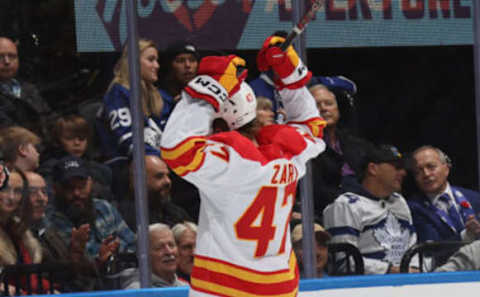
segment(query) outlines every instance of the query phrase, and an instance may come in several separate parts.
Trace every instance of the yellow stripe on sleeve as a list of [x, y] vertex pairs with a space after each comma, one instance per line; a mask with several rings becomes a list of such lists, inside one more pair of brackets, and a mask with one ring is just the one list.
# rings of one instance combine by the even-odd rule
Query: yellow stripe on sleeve
[[203, 145], [203, 146], [197, 149], [195, 153], [195, 155], [193, 159], [190, 163], [186, 165], [182, 165], [172, 168], [172, 169], [176, 174], [181, 176], [189, 172], [194, 171], [201, 165], [205, 157], [204, 149], [207, 145]]
[[317, 119], [308, 123], [308, 125], [310, 128], [314, 137], [318, 137], [321, 133], [321, 129], [323, 129], [326, 125], [326, 121], [322, 119]]
[[206, 139], [199, 137], [195, 137], [182, 144], [177, 148], [175, 148], [172, 150], [162, 150], [162, 158], [168, 160], [173, 160], [179, 157], [187, 152], [193, 148], [197, 142], [202, 142], [206, 143]]

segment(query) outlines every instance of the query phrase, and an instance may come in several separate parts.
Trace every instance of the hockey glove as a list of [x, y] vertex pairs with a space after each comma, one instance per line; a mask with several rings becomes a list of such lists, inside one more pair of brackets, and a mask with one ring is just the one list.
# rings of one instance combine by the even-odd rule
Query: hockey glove
[[290, 89], [294, 89], [302, 87], [310, 80], [312, 74], [303, 63], [293, 48], [293, 46], [289, 46], [284, 53], [278, 46], [286, 40], [284, 38], [276, 36], [270, 36], [265, 41], [260, 51], [257, 56], [257, 65], [259, 70], [263, 72], [272, 68], [274, 72], [278, 75], [280, 82], [276, 82], [277, 86], [280, 88], [286, 87]]
[[246, 69], [237, 75], [238, 68], [245, 66], [246, 64], [245, 60], [235, 55], [230, 55], [228, 56], [209, 56], [202, 59], [199, 65], [197, 76], [189, 82], [185, 89], [188, 94], [194, 98], [205, 100], [211, 104], [215, 109], [218, 112], [225, 101], [240, 89], [240, 85], [245, 79], [247, 75]]

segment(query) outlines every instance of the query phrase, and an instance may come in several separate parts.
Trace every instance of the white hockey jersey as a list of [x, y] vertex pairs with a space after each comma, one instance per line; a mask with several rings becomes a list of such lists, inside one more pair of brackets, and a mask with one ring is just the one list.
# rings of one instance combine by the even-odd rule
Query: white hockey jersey
[[192, 98], [185, 93], [175, 108], [166, 126], [162, 139], [162, 157], [175, 172], [199, 188], [201, 203], [194, 267], [192, 272], [190, 296], [297, 296], [299, 276], [295, 257], [291, 249], [289, 221], [298, 179], [305, 174], [307, 161], [326, 149], [321, 137], [325, 121], [320, 118], [313, 99], [306, 88], [294, 90], [286, 89], [280, 92], [291, 125], [273, 125], [262, 128], [257, 137], [258, 148], [252, 141], [235, 131], [216, 134], [209, 136], [211, 124], [216, 116], [213, 108], [206, 102]]
[[401, 259], [406, 250], [417, 242], [417, 237], [412, 222], [411, 213], [405, 200], [399, 193], [394, 193], [386, 200], [366, 197], [353, 192], [348, 192], [341, 195], [331, 204], [324, 209], [324, 226], [332, 236], [331, 242], [347, 242], [357, 247], [360, 251], [364, 260], [365, 274], [382, 274], [386, 273], [390, 264], [400, 266]]

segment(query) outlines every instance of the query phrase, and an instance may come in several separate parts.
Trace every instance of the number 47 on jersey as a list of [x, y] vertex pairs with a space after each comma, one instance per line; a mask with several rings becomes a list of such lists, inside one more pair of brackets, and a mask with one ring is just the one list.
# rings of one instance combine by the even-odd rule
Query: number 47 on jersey
[[[279, 186], [263, 186], [251, 204], [234, 225], [237, 237], [242, 240], [256, 241], [255, 257], [264, 257], [267, 252], [270, 242], [275, 239], [276, 229], [274, 222], [283, 222], [281, 237], [281, 243], [277, 254], [285, 253], [286, 239], [290, 218], [291, 208], [295, 198], [296, 188], [297, 182], [286, 185], [281, 206], [290, 208], [288, 217], [282, 218], [275, 218], [276, 212], [276, 202], [279, 190]], [[260, 224], [255, 222], [260, 215]]]

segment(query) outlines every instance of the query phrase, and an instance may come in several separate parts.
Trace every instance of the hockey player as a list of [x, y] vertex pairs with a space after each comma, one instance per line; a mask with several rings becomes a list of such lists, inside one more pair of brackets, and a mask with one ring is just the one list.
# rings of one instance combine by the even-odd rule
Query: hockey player
[[[268, 37], [258, 55], [259, 67], [261, 71], [271, 68], [280, 76], [277, 86], [284, 102], [289, 125], [271, 125], [260, 128], [255, 121], [256, 98], [251, 88], [243, 81], [246, 73], [236, 77], [237, 66], [245, 66], [245, 60], [232, 55], [224, 57], [206, 57], [201, 60], [197, 77], [190, 81], [166, 126], [162, 139], [162, 156], [175, 172], [199, 188], [202, 200], [200, 212], [194, 268], [192, 272], [190, 296], [297, 296], [299, 275], [296, 260], [291, 248], [289, 221], [298, 179], [305, 174], [305, 163], [323, 151], [326, 146], [321, 138], [325, 121], [320, 118], [313, 98], [304, 86], [311, 75], [291, 47], [285, 52], [272, 45], [283, 40], [278, 37]], [[210, 135], [212, 121], [219, 116], [224, 119], [231, 131]]]
[[[376, 147], [372, 145], [368, 150], [362, 166], [361, 183], [357, 188], [341, 195], [331, 204], [324, 209], [324, 224], [327, 230], [332, 236], [331, 242], [346, 242], [352, 244], [358, 248], [362, 254], [364, 260], [365, 274], [399, 273], [401, 258], [408, 248], [416, 243], [417, 237], [412, 222], [411, 214], [407, 204], [400, 192], [403, 179], [406, 174], [403, 164], [402, 156], [395, 147], [391, 146]], [[409, 272], [419, 272], [412, 266]]]

